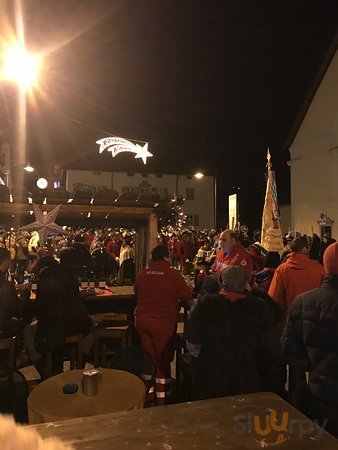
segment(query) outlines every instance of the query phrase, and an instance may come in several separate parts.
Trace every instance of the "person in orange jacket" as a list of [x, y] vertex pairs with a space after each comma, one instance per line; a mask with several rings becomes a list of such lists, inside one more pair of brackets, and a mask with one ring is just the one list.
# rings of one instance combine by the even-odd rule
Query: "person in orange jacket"
[[317, 262], [310, 259], [308, 255], [308, 244], [303, 237], [295, 237], [291, 243], [291, 252], [286, 259], [275, 271], [268, 293], [280, 305], [285, 317], [292, 302], [296, 296], [306, 291], [319, 287], [325, 276], [325, 271], [322, 265]]
[[[175, 346], [174, 344], [178, 317], [181, 305], [188, 305], [192, 298], [192, 292], [179, 272], [170, 268], [168, 246], [158, 245], [152, 251], [152, 264], [138, 275], [134, 288], [137, 299], [137, 305], [135, 311], [135, 326], [140, 338], [142, 347], [152, 360], [155, 371], [155, 383], [156, 401], [157, 405], [165, 404], [168, 396], [171, 383], [171, 363], [174, 357]], [[148, 387], [152, 382], [153, 375], [151, 368], [144, 366], [142, 377]]]

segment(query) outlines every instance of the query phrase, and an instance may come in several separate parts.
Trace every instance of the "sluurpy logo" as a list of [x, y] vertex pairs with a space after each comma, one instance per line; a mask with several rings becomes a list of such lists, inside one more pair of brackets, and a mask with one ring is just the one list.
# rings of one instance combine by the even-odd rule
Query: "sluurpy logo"
[[[253, 424], [255, 433], [261, 438], [256, 440], [262, 447], [266, 447], [274, 445], [279, 445], [291, 438], [289, 437], [288, 431], [289, 417], [288, 412], [282, 412], [282, 417], [280, 423], [277, 418], [277, 412], [272, 410], [270, 414], [265, 416], [265, 423], [263, 418], [262, 422], [265, 424], [262, 425], [260, 416], [253, 416]], [[271, 440], [269, 438], [270, 436]]]
[[307, 419], [290, 419], [289, 413], [285, 411], [280, 414], [275, 410], [267, 410], [270, 412], [264, 416], [255, 415], [251, 413], [244, 415], [236, 415], [234, 418], [234, 431], [239, 434], [252, 434], [255, 441], [260, 447], [265, 448], [272, 446], [277, 446], [282, 444], [293, 437], [301, 439], [305, 436], [317, 440], [323, 432], [327, 424], [326, 418], [321, 424], [318, 420], [311, 421]]

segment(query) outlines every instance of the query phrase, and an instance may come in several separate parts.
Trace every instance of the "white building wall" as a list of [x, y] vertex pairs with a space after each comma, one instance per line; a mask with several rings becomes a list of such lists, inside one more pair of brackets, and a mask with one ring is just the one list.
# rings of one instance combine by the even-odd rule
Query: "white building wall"
[[280, 205], [280, 222], [282, 233], [283, 234], [289, 233], [288, 232], [290, 228], [291, 230], [291, 207], [290, 203], [285, 205]]
[[[153, 192], [164, 197], [172, 198], [177, 193], [179, 197], [185, 198], [183, 209], [186, 215], [190, 217], [191, 223], [195, 223], [197, 215], [198, 217], [198, 228], [210, 228], [214, 227], [214, 178], [210, 176], [205, 176], [201, 179], [197, 179], [193, 176], [164, 174], [160, 176], [155, 174], [144, 174], [138, 173], [130, 174], [122, 172], [111, 172], [105, 171], [99, 172], [79, 170], [67, 170], [66, 189], [71, 192], [77, 189], [90, 189], [94, 193], [102, 189], [114, 189], [120, 194], [127, 188], [134, 188], [136, 192], [144, 191]], [[189, 193], [193, 195], [193, 199], [189, 199]]]
[[333, 236], [338, 238], [338, 103], [338, 55], [336, 54], [316, 94], [304, 120], [290, 149], [291, 157], [290, 163], [291, 169], [291, 206], [292, 228], [303, 233], [320, 232], [318, 221], [321, 212], [326, 212], [329, 217], [334, 220], [333, 231]]

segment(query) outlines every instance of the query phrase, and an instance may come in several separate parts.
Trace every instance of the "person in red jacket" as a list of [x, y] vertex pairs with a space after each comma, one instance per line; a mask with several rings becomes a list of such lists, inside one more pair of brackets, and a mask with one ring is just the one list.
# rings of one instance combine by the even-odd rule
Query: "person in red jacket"
[[[137, 299], [137, 305], [135, 311], [135, 326], [140, 338], [142, 347], [147, 354], [151, 356], [155, 370], [155, 383], [156, 401], [158, 405], [166, 403], [166, 398], [170, 395], [169, 390], [171, 382], [171, 369], [170, 365], [174, 357], [174, 338], [176, 333], [177, 321], [181, 305], [186, 305], [192, 300], [192, 292], [179, 272], [170, 267], [168, 247], [159, 244], [152, 251], [152, 264], [138, 275], [134, 288]], [[149, 386], [154, 376], [147, 368], [150, 373], [143, 373], [142, 377]]]
[[216, 255], [215, 261], [211, 267], [211, 271], [215, 272], [219, 275], [228, 265], [239, 266], [243, 267], [246, 271], [248, 275], [249, 282], [253, 281], [252, 280], [252, 275], [254, 263], [254, 259], [249, 253], [241, 244], [238, 239], [237, 235], [234, 231], [230, 230], [224, 230], [220, 236], [220, 240], [222, 248]]
[[280, 306], [285, 316], [286, 315], [292, 302], [296, 296], [302, 293], [319, 287], [325, 276], [325, 271], [322, 265], [317, 262], [310, 259], [308, 255], [308, 244], [306, 240], [301, 237], [295, 237], [290, 244], [291, 253], [287, 255], [285, 262], [280, 265], [275, 271], [268, 293]]
[[196, 253], [193, 242], [193, 236], [191, 232], [186, 231], [182, 233], [182, 240], [178, 242], [177, 247], [178, 258], [179, 258], [183, 275], [187, 275], [192, 273], [193, 269], [192, 263]]

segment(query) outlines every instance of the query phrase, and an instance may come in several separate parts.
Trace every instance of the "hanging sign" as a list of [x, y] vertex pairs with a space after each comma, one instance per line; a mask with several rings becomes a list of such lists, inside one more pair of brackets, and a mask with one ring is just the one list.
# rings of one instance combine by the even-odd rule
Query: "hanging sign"
[[148, 150], [148, 142], [143, 147], [138, 144], [135, 144], [125, 139], [117, 137], [109, 137], [108, 138], [104, 138], [95, 142], [100, 145], [99, 152], [100, 154], [106, 149], [112, 153], [112, 157], [114, 157], [120, 153], [124, 152], [128, 152], [135, 153], [135, 158], [141, 158], [146, 165], [147, 157], [151, 157], [153, 156]]
[[228, 199], [229, 209], [229, 227], [231, 230], [235, 230], [237, 224], [238, 218], [238, 205], [237, 194], [232, 194], [234, 195], [229, 195]]

